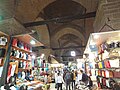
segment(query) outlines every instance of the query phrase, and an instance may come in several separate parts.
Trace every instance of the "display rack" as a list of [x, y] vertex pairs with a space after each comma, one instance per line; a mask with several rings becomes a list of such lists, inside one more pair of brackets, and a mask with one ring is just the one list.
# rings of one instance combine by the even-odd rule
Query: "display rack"
[[[26, 72], [30, 70], [31, 69], [32, 69], [31, 65], [31, 61], [32, 57], [31, 54], [32, 50], [29, 49], [33, 48], [29, 45], [23, 42], [22, 42], [16, 38], [14, 38], [12, 42], [12, 48], [11, 46], [12, 49], [10, 59], [11, 62], [17, 62], [18, 66], [17, 64], [17, 68], [16, 66], [18, 72], [15, 73], [17, 74], [19, 72]], [[20, 45], [16, 45], [19, 44], [18, 42], [21, 42], [23, 48], [17, 47]], [[17, 41], [15, 46], [14, 44], [14, 40], [16, 40]], [[29, 47], [24, 47], [24, 45], [29, 46]], [[25, 49], [27, 48], [27, 50]], [[28, 57], [29, 55], [29, 59]]]
[[102, 89], [111, 89], [113, 88], [111, 82], [111, 81], [113, 82], [114, 80], [115, 84], [116, 84], [120, 87], [118, 84], [120, 84], [120, 32], [119, 30], [117, 31], [104, 32], [94, 33], [90, 34], [90, 35], [86, 48], [84, 52], [84, 54], [87, 54], [91, 57], [88, 57], [89, 60], [94, 59], [94, 61], [92, 62], [96, 63], [94, 68], [95, 72], [93, 72], [97, 78], [96, 77], [97, 81], [96, 79], [99, 88]]

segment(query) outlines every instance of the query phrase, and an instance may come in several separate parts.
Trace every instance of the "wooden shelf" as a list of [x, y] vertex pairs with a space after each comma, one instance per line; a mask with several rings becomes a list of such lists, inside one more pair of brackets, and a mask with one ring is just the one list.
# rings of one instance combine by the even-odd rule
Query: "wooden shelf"
[[23, 49], [19, 48], [15, 46], [12, 46], [12, 48], [18, 50], [26, 53], [31, 54], [31, 52]]
[[22, 72], [20, 71], [26, 71], [31, 69], [28, 69], [18, 68], [18, 71]]
[[26, 60], [21, 58], [17, 58], [13, 56], [11, 56], [10, 59], [14, 59], [20, 61], [24, 61], [31, 62], [31, 60]]
[[0, 48], [6, 48], [6, 45], [0, 45]]

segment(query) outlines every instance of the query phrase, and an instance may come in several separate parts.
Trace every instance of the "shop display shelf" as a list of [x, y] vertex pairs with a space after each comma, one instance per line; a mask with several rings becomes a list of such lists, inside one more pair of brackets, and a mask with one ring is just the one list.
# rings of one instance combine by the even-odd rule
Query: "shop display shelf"
[[10, 58], [11, 60], [14, 59], [12, 60], [24, 61], [31, 62], [31, 60], [21, 59], [23, 58], [17, 58], [13, 56], [11, 56]]
[[15, 46], [12, 46], [12, 48], [18, 50], [26, 53], [31, 54], [31, 52], [20, 48]]
[[31, 69], [28, 68], [24, 69], [22, 68], [18, 68], [18, 72], [19, 70], [20, 72], [23, 71], [27, 72], [26, 71]]
[[6, 48], [6, 45], [0, 45], [0, 48]]

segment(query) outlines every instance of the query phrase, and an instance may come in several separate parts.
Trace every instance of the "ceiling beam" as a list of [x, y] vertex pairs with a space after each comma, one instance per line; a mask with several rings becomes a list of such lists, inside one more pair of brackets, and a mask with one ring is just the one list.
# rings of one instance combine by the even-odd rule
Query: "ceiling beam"
[[[66, 56], [54, 56], [57, 57], [72, 57], [74, 56], [68, 55]], [[82, 56], [84, 55], [82, 55], [77, 55], [75, 56], [73, 57]]]
[[36, 51], [42, 49], [48, 49], [57, 50], [68, 49], [81, 48], [85, 48], [87, 46], [75, 46], [67, 47], [55, 48], [51, 48], [43, 46], [39, 46], [37, 47], [33, 47], [33, 51]]
[[60, 17], [47, 20], [42, 21], [38, 21], [26, 23], [23, 24], [23, 26], [27, 27], [31, 27], [36, 26], [48, 24], [52, 22], [55, 23], [59, 23], [64, 22], [70, 20], [82, 19], [94, 17], [96, 16], [96, 12], [89, 12], [91, 13], [87, 13], [82, 15], [77, 15], [64, 17]]
[[58, 50], [65, 49], [69, 49], [72, 48], [70, 49], [77, 48], [85, 48], [87, 46], [72, 46], [70, 47], [64, 47], [56, 48], [52, 48], [52, 50]]

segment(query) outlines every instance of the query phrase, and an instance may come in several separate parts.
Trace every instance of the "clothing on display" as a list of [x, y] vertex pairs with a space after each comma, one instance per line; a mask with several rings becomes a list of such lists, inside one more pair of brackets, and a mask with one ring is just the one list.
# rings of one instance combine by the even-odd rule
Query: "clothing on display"
[[0, 48], [0, 57], [4, 57], [5, 55], [6, 49], [4, 48]]
[[19, 41], [15, 38], [13, 38], [12, 45], [12, 46], [16, 46], [17, 48], [17, 41]]
[[1, 45], [5, 46], [7, 43], [7, 38], [3, 36], [4, 37], [0, 37], [0, 45]]
[[114, 59], [116, 60], [109, 60], [111, 68], [119, 68], [120, 66], [120, 60], [118, 59]]

